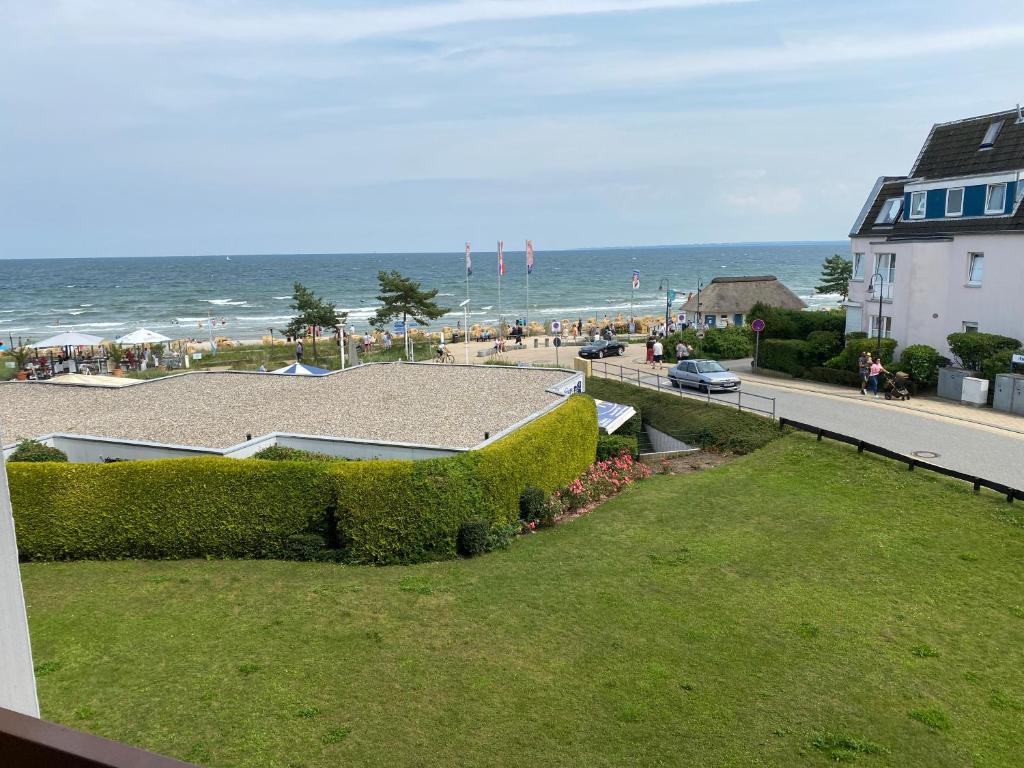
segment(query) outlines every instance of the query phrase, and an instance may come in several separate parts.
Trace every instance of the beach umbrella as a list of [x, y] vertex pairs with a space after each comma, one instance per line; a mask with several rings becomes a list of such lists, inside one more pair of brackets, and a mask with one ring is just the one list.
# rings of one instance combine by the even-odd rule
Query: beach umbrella
[[96, 346], [102, 343], [104, 338], [87, 334], [74, 332], [64, 332], [38, 342], [25, 345], [34, 348], [39, 349], [59, 347]]
[[307, 366], [300, 363], [295, 363], [285, 367], [271, 371], [269, 373], [276, 374], [308, 376], [321, 376], [330, 373], [328, 370], [313, 366]]
[[158, 333], [150, 331], [144, 328], [140, 328], [117, 339], [116, 342], [122, 345], [134, 345], [160, 343], [166, 342], [171, 340], [170, 338]]

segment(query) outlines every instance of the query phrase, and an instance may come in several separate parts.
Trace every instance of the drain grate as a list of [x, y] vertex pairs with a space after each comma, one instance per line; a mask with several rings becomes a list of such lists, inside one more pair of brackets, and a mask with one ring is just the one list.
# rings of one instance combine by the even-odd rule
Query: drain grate
[[930, 459], [936, 458], [940, 457], [940, 454], [932, 451], [921, 450], [919, 451], [914, 451], [912, 455], [919, 458]]

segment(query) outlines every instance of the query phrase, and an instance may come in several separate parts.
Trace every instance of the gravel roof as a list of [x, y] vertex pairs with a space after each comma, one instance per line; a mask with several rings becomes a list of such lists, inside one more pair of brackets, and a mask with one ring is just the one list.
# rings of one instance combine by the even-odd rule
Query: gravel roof
[[394, 363], [367, 365], [324, 377], [309, 377], [229, 373], [196, 373], [157, 379], [120, 389], [68, 386], [26, 382], [0, 384], [0, 424], [4, 429], [3, 443], [53, 433], [66, 433], [223, 449], [244, 442], [247, 432], [256, 437], [274, 432], [410, 443], [468, 449], [483, 441], [485, 431], [494, 435], [561, 398], [545, 391], [573, 375], [553, 369]]

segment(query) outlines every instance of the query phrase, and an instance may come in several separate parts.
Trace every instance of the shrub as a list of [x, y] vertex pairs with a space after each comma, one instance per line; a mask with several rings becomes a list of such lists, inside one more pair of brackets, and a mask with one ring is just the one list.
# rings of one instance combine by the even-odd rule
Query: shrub
[[837, 369], [815, 366], [805, 370], [804, 374], [804, 378], [832, 384], [859, 387], [861, 383], [860, 373], [848, 371], [843, 369]]
[[947, 339], [951, 352], [959, 366], [967, 370], [980, 370], [983, 363], [997, 353], [1001, 351], [1015, 351], [1022, 345], [1019, 340], [1009, 337], [994, 334], [975, 332], [971, 333], [959, 332], [948, 335]]
[[[859, 357], [862, 351], [866, 351], [874, 355], [878, 344], [877, 338], [851, 339], [839, 354], [825, 362], [825, 367], [829, 368], [840, 369], [857, 372]], [[883, 364], [887, 365], [892, 362], [897, 342], [896, 340], [884, 337], [881, 341], [881, 353]]]
[[327, 547], [327, 542], [323, 535], [315, 533], [300, 533], [287, 536], [282, 544], [281, 555], [282, 559], [304, 561], [312, 561], [322, 559], [322, 553]]
[[9, 478], [19, 550], [25, 559], [89, 559], [223, 557], [283, 557], [288, 550], [287, 539], [320, 524], [330, 503], [330, 488], [321, 464], [306, 462], [252, 462], [223, 458], [191, 458], [97, 464], [10, 464]]
[[539, 519], [547, 502], [547, 494], [542, 489], [531, 486], [527, 486], [520, 495], [519, 500], [519, 519], [525, 522], [535, 521]]
[[739, 359], [751, 356], [753, 351], [753, 332], [747, 327], [728, 326], [721, 328], [707, 328], [704, 339], [698, 339], [695, 329], [691, 328], [671, 334], [664, 341], [667, 360], [676, 360], [675, 348], [679, 341], [683, 341], [695, 349], [695, 355], [719, 359]]
[[8, 462], [68, 462], [66, 453], [54, 447], [48, 446], [38, 441], [30, 439], [22, 439], [8, 458]]
[[323, 453], [275, 445], [263, 449], [254, 454], [251, 458], [261, 460], [284, 461], [297, 461], [301, 460], [312, 461], [337, 461], [346, 459]]
[[923, 385], [933, 388], [938, 382], [938, 370], [944, 359], [933, 347], [921, 344], [907, 346], [903, 351], [900, 360], [900, 368], [910, 374], [913, 379]]
[[1011, 363], [1013, 351], [1009, 350], [1003, 350], [992, 355], [983, 362], [981, 366], [981, 376], [990, 380], [990, 395], [994, 396], [995, 375], [1010, 372]]
[[473, 557], [484, 553], [487, 549], [487, 544], [491, 526], [489, 522], [482, 518], [472, 518], [462, 522], [459, 527], [457, 538], [457, 553], [464, 557]]
[[842, 348], [842, 335], [833, 331], [823, 330], [810, 332], [807, 339], [809, 358], [815, 364], [819, 364], [839, 353]]
[[521, 530], [521, 525], [518, 523], [508, 523], [493, 525], [488, 534], [486, 545], [487, 551], [503, 550], [509, 548], [512, 542]]
[[598, 460], [604, 460], [624, 452], [636, 458], [639, 454], [638, 440], [636, 436], [630, 435], [622, 435], [614, 434], [612, 435], [600, 435], [598, 439], [596, 458]]
[[761, 367], [788, 373], [794, 376], [801, 376], [805, 370], [813, 361], [810, 347], [807, 342], [795, 339], [764, 339], [761, 344], [759, 360]]
[[636, 461], [629, 455], [620, 455], [604, 461], [596, 462], [582, 475], [567, 486], [553, 494], [548, 508], [547, 519], [542, 521], [542, 525], [552, 525], [557, 515], [576, 511], [592, 503], [599, 502], [617, 494], [628, 485], [650, 476], [652, 471], [649, 467]]
[[769, 419], [731, 407], [703, 402], [694, 398], [682, 398], [677, 395], [661, 393], [622, 382], [590, 377], [587, 381], [587, 391], [595, 397], [633, 406], [643, 417], [644, 422], [659, 430], [676, 438], [706, 448], [729, 451], [742, 454], [747, 453], [765, 445], [778, 437], [780, 432]]
[[846, 316], [844, 310], [817, 311], [792, 310], [769, 306], [758, 302], [746, 316], [751, 319], [762, 319], [765, 323], [765, 329], [762, 333], [762, 341], [769, 339], [789, 339], [806, 340], [812, 332], [827, 331], [835, 333], [841, 337], [845, 331]]

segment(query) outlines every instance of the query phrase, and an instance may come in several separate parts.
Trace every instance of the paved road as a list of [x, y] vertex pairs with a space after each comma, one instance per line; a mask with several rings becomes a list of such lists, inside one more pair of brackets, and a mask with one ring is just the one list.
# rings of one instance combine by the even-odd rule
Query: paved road
[[[743, 394], [728, 393], [712, 395], [713, 401], [735, 405], [741, 396], [744, 407], [771, 408], [770, 403], [750, 395], [762, 395], [776, 400], [776, 415], [827, 429], [875, 444], [909, 456], [918, 451], [935, 452], [938, 456], [924, 460], [1024, 489], [1024, 435], [902, 408], [898, 401], [875, 400], [869, 396], [863, 400], [773, 386], [761, 383], [743, 382]], [[657, 377], [648, 370], [639, 372], [644, 386], [657, 387]], [[638, 368], [625, 365], [625, 377], [636, 383]], [[618, 370], [609, 363], [609, 378], [618, 379]], [[707, 399], [691, 390], [684, 390], [684, 396]], [[595, 375], [602, 375], [600, 364], [595, 364]], [[667, 377], [661, 377], [661, 388], [666, 388]]]

